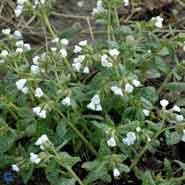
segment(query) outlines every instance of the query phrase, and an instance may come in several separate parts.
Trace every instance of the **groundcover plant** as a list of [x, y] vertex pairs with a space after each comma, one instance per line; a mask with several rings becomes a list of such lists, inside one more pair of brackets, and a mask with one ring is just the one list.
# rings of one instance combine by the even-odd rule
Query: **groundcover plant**
[[[18, 0], [13, 3], [15, 19], [28, 19], [33, 16], [40, 26], [45, 29], [45, 41], [42, 47], [37, 47], [27, 42], [25, 36], [18, 30], [7, 27], [2, 28], [0, 46], [0, 159], [1, 180], [3, 184], [16, 184], [15, 179], [19, 179], [22, 184], [28, 184], [34, 181], [35, 184], [40, 184], [36, 177], [41, 176], [45, 179], [45, 184], [56, 185], [100, 185], [104, 184], [181, 185], [185, 179], [185, 163], [177, 156], [185, 154], [177, 154], [177, 147], [182, 146], [185, 141], [185, 124], [184, 120], [185, 112], [184, 107], [185, 103], [184, 98], [185, 85], [184, 81], [185, 61], [178, 56], [178, 52], [185, 52], [185, 35], [180, 33], [175, 34], [173, 28], [169, 26], [171, 37], [160, 37], [166, 19], [161, 15], [156, 16], [147, 21], [136, 21], [129, 25], [121, 25], [118, 13], [120, 7], [128, 8], [132, 3], [128, 0], [98, 0], [92, 11], [91, 17], [97, 21], [105, 30], [101, 39], [96, 40], [90, 24], [90, 37], [86, 40], [82, 40], [75, 44], [71, 43], [70, 37], [64, 37], [54, 29], [49, 20], [50, 15], [56, 2], [52, 0]], [[78, 5], [82, 6], [83, 2], [79, 0]]]

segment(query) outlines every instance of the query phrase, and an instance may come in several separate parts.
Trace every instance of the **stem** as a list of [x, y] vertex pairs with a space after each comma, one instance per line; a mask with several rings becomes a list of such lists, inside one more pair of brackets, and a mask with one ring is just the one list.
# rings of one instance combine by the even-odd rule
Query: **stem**
[[76, 80], [77, 77], [72, 68], [70, 64], [69, 66], [69, 63], [67, 59], [65, 57], [64, 62], [66, 65], [68, 69], [72, 74], [72, 75]]
[[46, 14], [44, 12], [43, 14], [43, 18], [46, 25], [49, 31], [53, 38], [57, 37], [56, 36], [55, 32], [53, 30], [48, 18]]
[[84, 184], [81, 180], [72, 169], [73, 168], [67, 167], [66, 166], [67, 171], [73, 176], [80, 185], [84, 185]]
[[69, 122], [70, 123], [68, 123], [71, 128], [81, 139], [88, 147], [92, 153], [93, 153], [96, 157], [97, 153], [95, 149], [91, 144], [91, 143], [88, 142], [88, 141], [81, 133], [73, 124]]
[[[177, 127], [176, 126], [172, 126], [165, 128], [163, 128], [164, 124], [161, 129], [160, 131], [156, 133], [154, 137], [153, 136], [152, 141], [147, 143], [138, 155], [137, 157], [132, 163], [130, 167], [130, 169], [132, 169], [136, 166], [140, 159], [148, 149], [148, 148], [151, 144], [151, 142], [155, 140], [155, 139], [159, 137], [159, 135], [160, 135], [167, 130], [173, 129]], [[181, 125], [185, 125], [185, 123], [183, 124]]]
[[[81, 134], [81, 133], [72, 123], [68, 122], [68, 124], [73, 131], [77, 134], [86, 145], [92, 153], [96, 156], [97, 156], [97, 152], [94, 147], [93, 147], [91, 143], [89, 143], [89, 141], [85, 138], [83, 134]], [[65, 119], [66, 119], [64, 115], [58, 110], [56, 108], [56, 110], [60, 116], [61, 116]]]

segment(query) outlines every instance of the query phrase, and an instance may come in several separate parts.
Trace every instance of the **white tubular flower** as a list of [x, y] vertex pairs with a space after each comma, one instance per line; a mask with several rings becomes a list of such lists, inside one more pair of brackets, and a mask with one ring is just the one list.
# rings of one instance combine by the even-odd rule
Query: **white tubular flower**
[[7, 57], [9, 54], [10, 53], [6, 50], [2, 50], [0, 54], [1, 57]]
[[16, 32], [15, 30], [13, 34], [16, 39], [22, 39], [22, 33], [18, 30], [16, 30]]
[[150, 115], [150, 111], [146, 109], [143, 109], [143, 112], [146, 117], [148, 117]]
[[5, 35], [10, 35], [11, 31], [11, 29], [9, 28], [5, 29], [2, 29], [2, 33]]
[[141, 130], [140, 126], [139, 128], [138, 126], [136, 129], [136, 132], [140, 132]]
[[107, 145], [110, 147], [115, 147], [117, 145], [116, 142], [115, 138], [113, 137], [112, 137], [108, 140], [107, 141]]
[[133, 145], [136, 139], [136, 136], [134, 132], [128, 132], [126, 138], [122, 138], [124, 139], [122, 140], [124, 144], [129, 145], [127, 146]]
[[80, 72], [81, 67], [81, 63], [73, 63], [72, 66], [73, 67], [75, 71]]
[[63, 46], [67, 46], [69, 44], [69, 40], [65, 38], [64, 38], [60, 40], [60, 42]]
[[52, 52], [56, 52], [57, 50], [57, 48], [56, 47], [52, 47], [51, 50]]
[[124, 6], [129, 6], [129, 0], [123, 0]]
[[85, 47], [87, 44], [87, 40], [83, 40], [85, 41], [80, 41], [79, 44], [79, 46]]
[[39, 58], [39, 56], [35, 56], [34, 58], [33, 56], [32, 62], [33, 60], [33, 64], [38, 65], [39, 65], [40, 56]]
[[35, 164], [39, 164], [41, 161], [41, 159], [40, 159], [38, 154], [32, 153], [30, 153], [30, 161]]
[[96, 6], [96, 8], [93, 8], [92, 15], [94, 15], [105, 12], [105, 9], [104, 9], [102, 0], [98, 0]]
[[87, 66], [85, 67], [84, 68], [83, 73], [85, 74], [89, 74], [90, 72], [89, 67]]
[[22, 40], [18, 40], [20, 41], [16, 41], [16, 46], [22, 48], [23, 48], [24, 44], [24, 41]]
[[21, 54], [23, 53], [23, 48], [17, 48], [15, 52]]
[[181, 141], [185, 142], [185, 130], [183, 130], [183, 134], [181, 138]]
[[22, 14], [24, 7], [23, 5], [17, 5], [16, 10], [15, 8], [14, 12], [16, 16], [17, 17], [18, 17]]
[[134, 89], [134, 88], [131, 84], [127, 83], [126, 82], [125, 88], [125, 92], [128, 93], [132, 93]]
[[41, 71], [40, 70], [39, 66], [35, 65], [31, 65], [31, 69], [30, 67], [31, 73], [36, 74], [37, 74]]
[[181, 112], [181, 110], [179, 106], [176, 105], [175, 104], [171, 110], [174, 112], [179, 112], [177, 113]]
[[141, 86], [141, 82], [135, 79], [132, 81], [132, 84], [136, 87], [140, 87]]
[[108, 56], [105, 54], [101, 56], [101, 64], [104, 68], [105, 67], [109, 68], [113, 66], [111, 62], [108, 61]]
[[163, 98], [160, 102], [160, 106], [161, 105], [163, 109], [167, 109], [166, 108], [169, 103], [168, 100], [164, 99]]
[[24, 93], [25, 94], [29, 93], [28, 92], [28, 87], [26, 87], [27, 80], [25, 79], [21, 79], [17, 81], [16, 80], [16, 85], [17, 89]]
[[178, 122], [182, 122], [184, 119], [183, 115], [176, 115], [176, 121]]
[[120, 172], [119, 169], [115, 168], [113, 171], [113, 175], [115, 178], [120, 176]]
[[40, 146], [40, 147], [43, 151], [45, 149], [44, 146], [49, 143], [49, 139], [48, 139], [47, 135], [43, 134], [45, 135], [40, 136], [35, 143], [36, 146]]
[[62, 58], [66, 58], [68, 54], [67, 55], [67, 50], [64, 48], [63, 47], [60, 51]]
[[82, 63], [85, 59], [85, 55], [80, 55], [72, 60], [74, 61], [72, 62], [77, 63]]
[[42, 111], [41, 107], [37, 106], [39, 107], [36, 107], [32, 108], [33, 113], [34, 113], [39, 117], [43, 119], [47, 118], [46, 117], [46, 110], [43, 109]]
[[57, 37], [53, 39], [52, 42], [53, 43], [58, 43], [60, 39]]
[[27, 2], [27, 0], [17, 0], [17, 4], [21, 5], [25, 5], [23, 4]]
[[30, 51], [31, 49], [31, 45], [29, 43], [25, 43], [24, 46], [23, 46], [26, 51]]
[[123, 94], [122, 89], [116, 86], [112, 86], [111, 88], [112, 92], [116, 95], [123, 96]]
[[35, 97], [36, 97], [40, 98], [44, 96], [44, 94], [41, 88], [36, 88], [35, 93]]
[[152, 21], [154, 21], [154, 25], [158, 28], [162, 28], [163, 27], [163, 23], [164, 19], [160, 16], [156, 16], [158, 17], [154, 17], [153, 16]]
[[99, 95], [95, 94], [97, 95], [94, 95], [92, 99], [91, 98], [91, 102], [87, 105], [87, 108], [95, 111], [102, 111], [102, 107], [100, 103], [100, 99]]
[[19, 172], [20, 170], [20, 169], [17, 164], [13, 164], [11, 165], [12, 171]]
[[120, 52], [116, 49], [110, 49], [109, 51], [109, 55], [115, 58], [119, 56]]
[[62, 100], [62, 104], [65, 106], [71, 106], [71, 101], [70, 97], [66, 97]]
[[79, 53], [83, 50], [82, 49], [80, 46], [76, 45], [75, 46], [75, 47], [73, 51], [75, 53]]

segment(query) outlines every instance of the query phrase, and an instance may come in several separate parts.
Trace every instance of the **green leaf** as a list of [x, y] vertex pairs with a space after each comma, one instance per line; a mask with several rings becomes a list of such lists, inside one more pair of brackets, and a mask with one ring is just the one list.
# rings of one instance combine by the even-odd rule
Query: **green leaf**
[[58, 182], [54, 185], [75, 185], [76, 181], [74, 178], [69, 178], [71, 179], [67, 178], [60, 178], [59, 182]]
[[76, 163], [80, 161], [80, 158], [78, 157], [74, 157], [70, 156], [67, 152], [63, 152], [59, 153], [59, 158], [60, 162], [64, 167], [68, 167], [72, 168]]
[[165, 133], [166, 137], [166, 143], [169, 145], [173, 145], [179, 143], [181, 139], [181, 135], [177, 132], [167, 132]]
[[170, 82], [172, 83], [168, 83], [165, 88], [168, 90], [172, 91], [173, 92], [184, 92], [185, 90], [185, 83], [183, 82]]
[[162, 56], [166, 56], [170, 54], [170, 53], [167, 47], [164, 47], [161, 49], [160, 50], [158, 53], [158, 55]]

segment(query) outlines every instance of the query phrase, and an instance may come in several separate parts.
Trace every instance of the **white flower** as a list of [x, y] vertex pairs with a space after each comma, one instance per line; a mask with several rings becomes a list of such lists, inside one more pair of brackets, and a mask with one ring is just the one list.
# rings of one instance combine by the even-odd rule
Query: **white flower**
[[5, 29], [2, 29], [2, 33], [5, 35], [10, 35], [11, 31], [11, 29], [9, 28]]
[[185, 142], [185, 130], [183, 130], [183, 134], [181, 138], [181, 141]]
[[57, 37], [53, 39], [52, 42], [53, 43], [58, 43], [59, 42], [59, 38]]
[[30, 51], [31, 49], [31, 45], [29, 43], [25, 43], [24, 45], [24, 49], [27, 51]]
[[41, 149], [44, 150], [44, 146], [49, 142], [49, 140], [47, 136], [48, 135], [43, 134], [45, 135], [40, 136], [35, 143], [36, 146], [40, 146]]
[[60, 51], [61, 54], [63, 58], [66, 58], [68, 54], [67, 55], [67, 50], [64, 48], [63, 47]]
[[20, 169], [17, 164], [12, 164], [11, 167], [13, 171], [18, 172], [20, 171]]
[[123, 96], [123, 94], [122, 89], [116, 86], [112, 86], [111, 88], [112, 92], [116, 95]]
[[154, 17], [153, 16], [152, 21], [154, 21], [154, 25], [158, 28], [162, 28], [163, 27], [163, 23], [164, 19], [160, 16], [156, 16], [158, 17]]
[[132, 93], [134, 89], [134, 88], [131, 84], [127, 83], [126, 82], [125, 88], [125, 92], [128, 93]]
[[72, 66], [73, 67], [75, 71], [80, 72], [81, 64], [82, 63], [73, 63]]
[[16, 39], [21, 39], [22, 37], [22, 33], [18, 30], [16, 30], [16, 32], [15, 30], [13, 34]]
[[169, 103], [168, 100], [164, 99], [160, 101], [160, 105], [161, 105], [163, 109], [167, 109], [166, 108]]
[[17, 81], [16, 80], [16, 85], [18, 90], [19, 90], [25, 94], [27, 94], [28, 90], [28, 88], [26, 86], [27, 80], [25, 79], [21, 79]]
[[30, 153], [30, 161], [35, 164], [39, 164], [41, 160], [38, 155], [39, 154]]
[[39, 98], [43, 96], [44, 94], [41, 88], [36, 88], [35, 93], [35, 97], [38, 97]]
[[22, 40], [18, 40], [20, 41], [16, 41], [16, 46], [19, 47], [23, 47], [24, 45], [24, 41]]
[[27, 3], [27, 0], [17, 0], [17, 4], [23, 5], [26, 1]]
[[140, 87], [141, 86], [141, 82], [135, 79], [132, 81], [132, 84], [136, 87]]
[[34, 58], [33, 56], [32, 62], [33, 60], [33, 64], [38, 65], [39, 65], [39, 61], [40, 57], [39, 56], [35, 56]]
[[23, 49], [21, 48], [17, 48], [16, 51], [16, 53], [20, 53], [19, 54], [23, 53]]
[[14, 11], [14, 12], [16, 16], [17, 17], [18, 17], [22, 14], [24, 7], [23, 5], [17, 5], [15, 10]]
[[136, 129], [136, 132], [140, 132], [141, 130], [140, 126], [139, 128], [138, 126]]
[[134, 144], [135, 140], [136, 140], [136, 136], [134, 132], [128, 132], [126, 138], [123, 138], [123, 143], [129, 146]]
[[143, 112], [146, 117], [150, 115], [150, 111], [146, 109], [143, 109]]
[[151, 139], [148, 135], [147, 140], [149, 142], [151, 142]]
[[90, 72], [89, 67], [87, 66], [85, 67], [84, 68], [83, 73], [85, 74], [89, 74]]
[[43, 119], [47, 118], [46, 117], [46, 110], [43, 109], [42, 111], [41, 107], [37, 106], [39, 107], [36, 107], [32, 108], [32, 111], [39, 117]]
[[72, 62], [77, 63], [82, 63], [85, 59], [85, 55], [80, 55], [72, 60], [74, 61]]
[[57, 48], [56, 47], [52, 47], [51, 50], [52, 52], [56, 52], [57, 50]]
[[176, 121], [178, 122], [182, 122], [184, 119], [183, 115], [176, 115]]
[[65, 38], [64, 38], [60, 40], [60, 42], [63, 46], [67, 46], [69, 44], [69, 40], [68, 40]]
[[81, 8], [84, 6], [84, 1], [79, 1], [78, 3], [77, 1], [77, 6]]
[[102, 0], [98, 0], [96, 6], [96, 8], [93, 8], [92, 15], [94, 15], [105, 12], [105, 10], [103, 6]]
[[115, 58], [119, 56], [120, 52], [116, 49], [113, 49], [109, 50], [109, 52], [110, 56], [115, 57]]
[[73, 51], [75, 52], [73, 53], [79, 53], [83, 50], [82, 49], [80, 46], [76, 45], [75, 45], [75, 47]]
[[129, 6], [129, 0], [123, 0], [124, 6]]
[[31, 71], [33, 74], [37, 74], [41, 71], [40, 70], [39, 66], [35, 65], [31, 65]]
[[79, 46], [85, 47], [87, 44], [87, 40], [83, 40], [85, 41], [80, 41], [79, 44]]
[[5, 57], [9, 55], [9, 52], [6, 50], [2, 50], [0, 54], [1, 57]]
[[120, 176], [120, 172], [116, 167], [113, 171], [113, 176], [115, 177], [119, 177]]
[[171, 110], [174, 112], [180, 112], [181, 110], [179, 106], [176, 105], [175, 104]]
[[112, 137], [107, 141], [107, 145], [110, 147], [115, 147], [117, 145], [116, 142], [115, 138], [113, 137]]
[[70, 106], [71, 105], [71, 101], [70, 97], [66, 97], [62, 100], [62, 104], [65, 106]]
[[103, 67], [107, 67], [108, 68], [112, 67], [112, 63], [108, 61], [108, 56], [104, 54], [104, 55], [101, 56], [101, 64]]
[[95, 111], [102, 111], [102, 107], [100, 103], [100, 99], [99, 95], [95, 94], [97, 95], [94, 95], [92, 99], [91, 98], [91, 102], [87, 105], [87, 108]]

